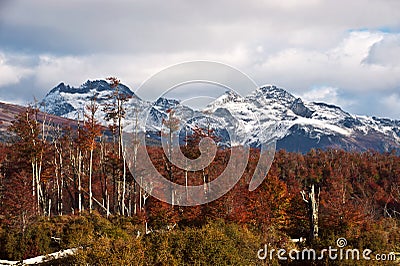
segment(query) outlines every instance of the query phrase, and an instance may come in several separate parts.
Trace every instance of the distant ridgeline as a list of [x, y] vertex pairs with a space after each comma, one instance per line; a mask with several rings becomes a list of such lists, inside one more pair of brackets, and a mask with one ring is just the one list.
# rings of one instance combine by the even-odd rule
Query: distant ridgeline
[[[149, 143], [156, 145], [160, 143], [160, 132], [162, 121], [168, 117], [168, 111], [176, 109], [188, 124], [189, 134], [195, 126], [206, 128], [210, 126], [215, 134], [219, 137], [220, 145], [230, 146], [227, 128], [237, 125], [237, 137], [240, 141], [254, 147], [273, 138], [277, 140], [277, 149], [304, 153], [313, 148], [335, 148], [350, 151], [358, 151], [375, 150], [381, 152], [400, 151], [400, 121], [374, 117], [353, 115], [336, 106], [323, 103], [311, 102], [305, 102], [282, 89], [271, 85], [260, 87], [248, 95], [243, 97], [229, 90], [211, 103], [203, 110], [199, 111], [180, 104], [179, 100], [162, 98], [152, 103], [141, 99], [125, 85], [118, 84], [118, 93], [127, 97], [124, 107], [126, 111], [126, 119], [122, 121], [124, 126], [129, 126], [132, 122], [136, 112], [149, 108], [149, 114], [146, 126], [146, 130]], [[96, 119], [103, 125], [109, 125], [113, 122], [105, 119], [104, 106], [110, 105], [113, 100], [109, 97], [115, 90], [106, 80], [97, 80], [86, 82], [77, 88], [61, 83], [50, 91], [40, 103], [41, 110], [53, 115], [74, 120], [83, 120], [85, 107], [95, 95], [99, 107], [95, 115]], [[22, 108], [5, 104], [1, 104], [2, 111], [0, 117], [0, 136], [4, 137], [5, 127]], [[181, 141], [186, 133], [183, 129], [180, 133]], [[204, 112], [207, 116], [215, 119], [206, 119]], [[194, 116], [196, 119], [187, 119]]]

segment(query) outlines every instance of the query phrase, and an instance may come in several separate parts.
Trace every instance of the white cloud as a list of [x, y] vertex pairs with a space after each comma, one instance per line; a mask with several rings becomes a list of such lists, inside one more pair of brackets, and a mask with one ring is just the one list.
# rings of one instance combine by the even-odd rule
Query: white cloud
[[21, 66], [16, 66], [9, 63], [7, 56], [3, 55], [5, 54], [0, 53], [0, 74], [1, 72], [0, 79], [0, 90], [1, 92], [1, 87], [18, 83], [25, 75], [30, 75], [32, 72], [29, 68]]
[[379, 65], [385, 67], [400, 67], [400, 34], [386, 34], [385, 38], [380, 41], [375, 43], [371, 48], [368, 55], [365, 60], [366, 63]]
[[[400, 118], [400, 96], [398, 93], [394, 93], [387, 96], [384, 96], [379, 102], [381, 108], [380, 109], [382, 110], [380, 116], [381, 115], [386, 116], [399, 120]], [[386, 112], [382, 112], [384, 109], [385, 111]]]
[[363, 91], [364, 93], [380, 91], [384, 92], [395, 90], [400, 82], [400, 69], [397, 68], [365, 64], [364, 60], [368, 55], [371, 48], [376, 44], [389, 37], [391, 35], [377, 32], [360, 31], [356, 32], [350, 32], [343, 40], [336, 44], [332, 49], [319, 51], [317, 50], [295, 49], [291, 48], [283, 50], [266, 58], [264, 62], [255, 68], [257, 75], [259, 81], [263, 74], [265, 79], [264, 83], [272, 82], [294, 90], [299, 93], [306, 91], [316, 86], [326, 85], [350, 92], [359, 92]]
[[353, 99], [343, 96], [338, 88], [326, 86], [322, 86], [320, 87], [316, 87], [304, 92], [304, 93], [300, 94], [300, 97], [305, 100], [311, 102], [322, 102], [336, 105], [347, 111], [351, 111], [348, 109], [352, 109], [353, 105], [357, 102]]
[[[278, 0], [222, 1], [205, 0], [201, 2], [176, 0], [168, 1], [159, 0], [147, 2], [117, 0], [111, 5], [105, 0], [36, 1], [14, 0], [1, 6], [0, 27], [0, 78], [0, 92], [3, 99], [12, 92], [21, 98], [22, 86], [30, 85], [38, 97], [62, 81], [76, 86], [89, 79], [103, 78], [111, 75], [117, 76], [134, 90], [148, 77], [170, 65], [189, 60], [212, 60], [229, 64], [242, 70], [260, 84], [273, 83], [299, 95], [307, 95], [318, 88], [319, 97], [335, 104], [346, 104], [346, 94], [380, 95], [381, 99], [396, 92], [400, 83], [399, 34], [394, 33], [400, 29], [400, 1], [388, 0], [357, 0], [344, 2], [329, 0], [282, 1]], [[19, 84], [21, 88], [9, 93], [4, 89]], [[335, 96], [323, 95], [329, 87]], [[361, 106], [367, 104], [360, 98], [355, 106]], [[12, 60], [11, 55], [20, 59]], [[380, 28], [390, 29], [382, 32]]]
[[315, 88], [302, 94], [301, 96], [304, 100], [311, 101], [319, 102], [332, 103], [337, 103], [338, 101], [338, 97], [337, 88], [329, 87], [321, 87], [319, 88]]

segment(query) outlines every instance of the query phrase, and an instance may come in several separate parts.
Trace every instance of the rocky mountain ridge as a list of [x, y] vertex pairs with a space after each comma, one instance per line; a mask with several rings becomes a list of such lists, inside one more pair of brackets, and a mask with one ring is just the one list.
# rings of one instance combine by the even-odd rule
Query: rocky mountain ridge
[[[226, 92], [202, 110], [194, 110], [187, 106], [181, 105], [179, 100], [160, 98], [154, 102], [149, 102], [142, 99], [124, 85], [120, 84], [118, 88], [119, 92], [130, 97], [125, 107], [127, 111], [125, 124], [128, 128], [135, 116], [146, 123], [141, 127], [151, 134], [161, 129], [163, 119], [167, 118], [169, 110], [174, 109], [181, 121], [186, 121], [189, 128], [196, 125], [204, 127], [211, 126], [220, 136], [223, 141], [229, 141], [227, 134], [234, 132], [236, 140], [241, 143], [257, 146], [272, 139], [276, 139], [278, 149], [285, 149], [291, 151], [306, 152], [312, 148], [326, 148], [331, 147], [349, 150], [364, 151], [370, 149], [382, 152], [389, 151], [393, 149], [400, 150], [400, 121], [383, 118], [353, 115], [343, 110], [337, 106], [324, 103], [306, 102], [294, 96], [287, 91], [272, 85], [266, 85], [257, 89], [247, 96], [241, 96], [233, 91]], [[49, 92], [41, 102], [42, 110], [54, 115], [72, 119], [82, 119], [85, 106], [95, 94], [99, 105], [105, 104], [110, 101], [109, 95], [113, 92], [113, 88], [104, 80], [86, 81], [77, 89], [61, 83]], [[108, 124], [104, 119], [104, 113], [101, 109], [96, 116], [102, 124]], [[139, 116], [133, 113], [140, 112]]]

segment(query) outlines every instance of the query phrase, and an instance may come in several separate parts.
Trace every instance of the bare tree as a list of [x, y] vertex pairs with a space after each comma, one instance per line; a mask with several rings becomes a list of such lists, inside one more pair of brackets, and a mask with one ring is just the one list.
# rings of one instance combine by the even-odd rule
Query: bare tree
[[120, 80], [115, 77], [108, 77], [107, 79], [110, 83], [110, 87], [114, 89], [113, 93], [108, 98], [113, 101], [109, 104], [106, 104], [103, 109], [106, 113], [105, 119], [108, 121], [113, 121], [113, 124], [111, 128], [113, 132], [113, 136], [117, 135], [118, 141], [118, 160], [121, 161], [122, 159], [122, 185], [120, 179], [116, 180], [115, 175], [113, 178], [114, 193], [113, 198], [115, 207], [115, 201], [117, 202], [118, 208], [120, 214], [125, 215], [126, 205], [125, 207], [126, 189], [126, 157], [123, 151], [123, 138], [122, 134], [123, 126], [123, 121], [126, 115], [125, 104], [129, 99], [129, 95], [119, 92]]
[[58, 215], [62, 215], [63, 213], [63, 194], [64, 180], [63, 173], [64, 175], [63, 153], [63, 146], [61, 141], [62, 135], [62, 131], [58, 125], [53, 132], [54, 138], [53, 137], [54, 153], [54, 163], [55, 169], [54, 169], [56, 180], [55, 179], [57, 192], [56, 207]]
[[318, 237], [318, 233], [319, 229], [318, 225], [319, 213], [320, 191], [320, 187], [315, 188], [315, 184], [312, 184], [309, 188], [308, 186], [308, 191], [303, 191], [305, 190], [300, 191], [303, 200], [307, 205], [309, 213], [310, 227], [310, 236], [311, 240], [317, 239]]
[[32, 194], [36, 199], [36, 208], [38, 214], [45, 213], [45, 203], [42, 185], [42, 169], [44, 161], [44, 156], [46, 152], [47, 146], [46, 140], [47, 132], [45, 129], [46, 117], [42, 117], [42, 126], [40, 126], [38, 115], [39, 111], [37, 107], [28, 107], [25, 112], [18, 115], [10, 128], [17, 136], [20, 148], [25, 153], [24, 156], [28, 156], [31, 165], [32, 181]]
[[93, 156], [94, 150], [96, 146], [96, 138], [101, 136], [100, 126], [95, 117], [97, 111], [99, 106], [96, 102], [96, 95], [93, 95], [90, 102], [86, 107], [88, 114], [86, 114], [86, 118], [88, 119], [87, 123], [86, 123], [82, 132], [83, 138], [82, 142], [84, 149], [89, 151], [89, 185], [88, 183], [89, 191], [89, 211], [91, 212], [93, 208], [93, 198], [92, 187], [93, 165]]
[[[176, 182], [174, 174], [173, 165], [169, 160], [169, 158], [172, 158], [173, 141], [173, 137], [175, 133], [179, 128], [180, 119], [175, 116], [175, 111], [171, 109], [170, 109], [166, 111], [168, 115], [167, 119], [163, 119], [163, 124], [165, 127], [165, 131], [160, 133], [167, 137], [168, 152], [168, 156], [164, 156], [164, 167], [167, 173], [168, 177], [168, 179], [172, 182]], [[173, 189], [171, 186], [170, 190], [171, 196], [172, 207], [174, 206], [175, 198], [175, 194]]]

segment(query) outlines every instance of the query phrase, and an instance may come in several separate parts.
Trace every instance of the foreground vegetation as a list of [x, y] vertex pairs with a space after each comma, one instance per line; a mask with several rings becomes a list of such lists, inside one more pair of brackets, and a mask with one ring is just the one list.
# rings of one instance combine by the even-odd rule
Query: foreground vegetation
[[[246, 265], [302, 264], [295, 261], [278, 261], [276, 256], [271, 260], [262, 261], [257, 258], [257, 251], [267, 244], [269, 248], [286, 249], [307, 247], [321, 250], [330, 246], [335, 248], [337, 239], [343, 237], [348, 240], [346, 248], [370, 249], [375, 253], [400, 252], [399, 188], [400, 158], [394, 154], [381, 154], [372, 152], [358, 153], [330, 150], [326, 151], [312, 151], [305, 155], [281, 151], [276, 154], [274, 162], [264, 182], [254, 191], [248, 192], [248, 181], [252, 174], [252, 160], [243, 177], [234, 188], [221, 198], [208, 204], [190, 207], [172, 206], [149, 197], [142, 210], [131, 216], [118, 214], [107, 215], [102, 209], [50, 216], [38, 215], [32, 198], [30, 182], [26, 182], [21, 174], [2, 177], [0, 245], [0, 259], [19, 260], [69, 248], [80, 248], [76, 255], [57, 262], [63, 265]], [[308, 190], [311, 183], [320, 188], [319, 199], [319, 236], [313, 239], [310, 230], [310, 210], [299, 192]], [[332, 261], [325, 259], [318, 265], [370, 265], [370, 261]], [[306, 242], [294, 243], [290, 239], [306, 238]]]
[[[1, 246], [0, 257], [5, 258], [19, 259], [37, 254], [46, 254], [63, 249], [74, 247], [79, 247], [79, 251], [73, 256], [60, 260], [51, 262], [51, 265], [216, 265], [279, 265], [277, 258], [262, 261], [257, 256], [257, 251], [268, 242], [270, 248], [300, 249], [309, 245], [303, 244], [295, 246], [286, 234], [271, 226], [264, 233], [251, 226], [218, 220], [206, 222], [203, 226], [179, 227], [169, 230], [158, 230], [145, 235], [143, 226], [133, 219], [124, 217], [111, 217], [107, 219], [96, 213], [77, 216], [61, 216], [48, 219], [39, 219], [33, 223], [22, 233], [18, 230], [3, 226], [0, 235]], [[364, 230], [351, 240], [350, 247], [355, 248], [372, 248], [375, 253], [398, 249], [399, 231], [398, 223], [392, 219], [384, 219], [371, 226], [368, 231]], [[322, 237], [320, 241], [313, 243], [314, 248], [325, 248], [331, 245], [335, 246], [336, 238], [343, 236], [332, 233]], [[318, 263], [322, 265], [370, 265], [368, 261], [330, 261], [326, 259]], [[347, 236], [353, 232], [346, 232]]]
[[[234, 224], [226, 224], [221, 221], [212, 222], [198, 228], [177, 228], [173, 230], [162, 230], [145, 235], [138, 235], [138, 231], [143, 232], [141, 226], [134, 223], [133, 219], [117, 217], [106, 219], [97, 214], [74, 217], [58, 217], [47, 220], [38, 221], [28, 228], [23, 236], [15, 231], [2, 232], [2, 244], [5, 248], [1, 253], [2, 257], [20, 258], [26, 254], [39, 252], [45, 254], [53, 251], [70, 247], [82, 247], [77, 255], [61, 262], [82, 265], [133, 265], [196, 265], [200, 264], [217, 265], [254, 265], [258, 260], [254, 252], [259, 249], [258, 244], [261, 240], [259, 235]], [[51, 235], [62, 238], [59, 243], [49, 241]], [[33, 246], [38, 250], [32, 250]]]

